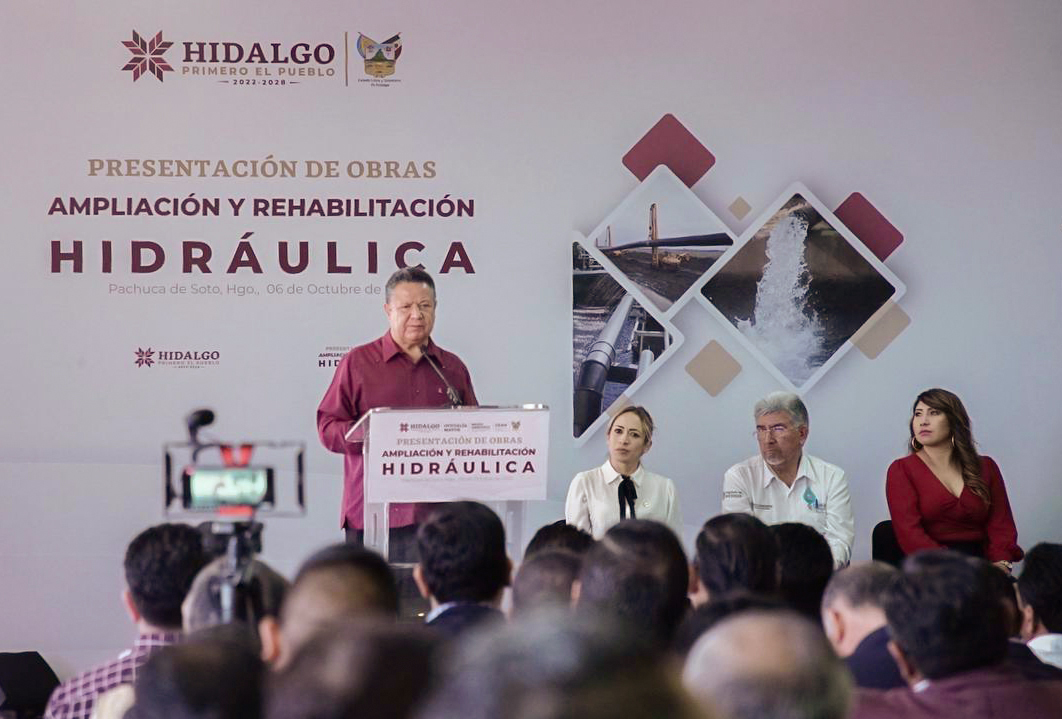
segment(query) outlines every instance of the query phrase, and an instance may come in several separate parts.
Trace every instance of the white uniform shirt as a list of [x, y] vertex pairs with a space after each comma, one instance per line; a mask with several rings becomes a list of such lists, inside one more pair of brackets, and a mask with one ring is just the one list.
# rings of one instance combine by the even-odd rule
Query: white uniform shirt
[[[607, 459], [600, 467], [577, 474], [570, 484], [565, 507], [566, 522], [592, 534], [595, 539], [600, 539], [609, 528], [620, 521], [618, 490], [621, 477]], [[630, 477], [635, 485], [637, 496], [635, 511], [637, 519], [650, 519], [665, 523], [679, 535], [681, 528], [681, 519], [675, 487], [671, 479], [645, 470], [640, 464], [638, 468]]]
[[1030, 639], [1027, 643], [1030, 650], [1043, 662], [1058, 667], [1062, 668], [1062, 634], [1049, 633]]
[[844, 472], [840, 467], [803, 453], [793, 485], [789, 488], [773, 474], [760, 454], [731, 467], [725, 474], [722, 507], [724, 513], [742, 512], [752, 514], [767, 524], [797, 522], [809, 525], [821, 533], [830, 545], [836, 569], [849, 564], [854, 536], [854, 524], [848, 483]]

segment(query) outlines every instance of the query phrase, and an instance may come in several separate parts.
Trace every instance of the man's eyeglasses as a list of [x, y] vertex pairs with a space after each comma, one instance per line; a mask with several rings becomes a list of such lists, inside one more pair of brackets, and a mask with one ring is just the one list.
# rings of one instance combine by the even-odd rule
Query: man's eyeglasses
[[769, 427], [761, 426], [757, 426], [754, 432], [755, 436], [760, 439], [765, 439], [769, 434], [777, 438], [783, 435], [792, 428], [790, 426], [782, 424], [777, 424]]

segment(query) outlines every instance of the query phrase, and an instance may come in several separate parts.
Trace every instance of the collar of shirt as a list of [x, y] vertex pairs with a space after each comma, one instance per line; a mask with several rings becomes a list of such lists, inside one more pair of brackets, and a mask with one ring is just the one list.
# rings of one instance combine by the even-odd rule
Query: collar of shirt
[[[407, 356], [404, 351], [396, 344], [389, 330], [381, 339], [381, 350], [384, 363], [388, 362], [395, 357], [400, 355]], [[436, 347], [430, 337], [425, 345], [425, 354], [429, 354], [435, 362], [441, 364], [441, 360]]]
[[484, 603], [471, 601], [453, 601], [440, 604], [429, 612], [425, 618], [425, 624], [432, 621], [445, 612], [453, 608], [460, 606], [485, 604]]
[[171, 645], [177, 643], [181, 637], [180, 631], [162, 631], [160, 632], [152, 632], [139, 635], [134, 643], [133, 650], [154, 648]]
[[[621, 475], [611, 464], [610, 460], [606, 459], [600, 470], [608, 485], [613, 485], [620, 481]], [[633, 474], [629, 475], [637, 488], [641, 488], [644, 477], [645, 471], [643, 466], [640, 464]]]
[[1029, 647], [1036, 655], [1042, 659], [1043, 655], [1049, 655], [1055, 657], [1062, 657], [1062, 634], [1050, 633], [1031, 638], [1027, 643]]
[[[792, 485], [787, 488], [790, 492], [794, 488], [799, 480], [803, 478], [810, 480], [811, 472], [810, 461], [807, 455], [802, 453], [796, 476]], [[763, 487], [767, 488], [774, 479], [784, 486], [784, 482], [777, 478], [774, 472], [761, 455], [761, 459], [765, 470], [763, 477]]]

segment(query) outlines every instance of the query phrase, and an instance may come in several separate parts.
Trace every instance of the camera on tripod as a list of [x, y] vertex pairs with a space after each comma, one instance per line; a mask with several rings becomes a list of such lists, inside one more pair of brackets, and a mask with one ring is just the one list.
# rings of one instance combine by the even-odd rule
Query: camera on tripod
[[260, 515], [272, 517], [300, 517], [305, 515], [304, 443], [295, 441], [257, 441], [223, 442], [200, 439], [200, 431], [214, 422], [214, 411], [199, 408], [186, 417], [189, 438], [187, 442], [164, 443], [164, 514], [169, 518], [190, 520], [207, 518], [199, 524], [206, 551], [216, 557], [225, 557], [218, 588], [222, 622], [240, 618], [242, 601], [254, 579], [251, 575], [252, 558], [262, 551], [263, 524], [255, 518]]

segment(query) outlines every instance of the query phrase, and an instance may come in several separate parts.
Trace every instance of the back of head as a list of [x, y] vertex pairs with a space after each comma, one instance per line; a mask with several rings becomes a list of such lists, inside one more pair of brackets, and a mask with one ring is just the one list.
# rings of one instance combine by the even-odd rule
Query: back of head
[[264, 669], [256, 648], [245, 633], [218, 631], [214, 627], [179, 644], [162, 648], [152, 655], [139, 671], [135, 686], [135, 704], [125, 716], [129, 719], [255, 719], [261, 715], [261, 697]]
[[524, 560], [516, 574], [513, 582], [512, 595], [514, 616], [523, 614], [530, 610], [547, 606], [560, 607], [570, 606], [572, 585], [577, 577], [582, 565], [582, 557], [565, 550], [554, 549], [541, 551]]
[[398, 595], [393, 571], [379, 554], [356, 544], [342, 543], [320, 550], [304, 562], [284, 599], [280, 615], [281, 632], [284, 639], [284, 655], [289, 656], [322, 627], [338, 621], [369, 617], [394, 620], [398, 613]]
[[605, 535], [585, 556], [579, 578], [580, 586], [578, 605], [580, 612], [592, 611], [611, 614], [644, 631], [663, 644], [669, 643], [689, 606], [687, 595], [689, 578], [685, 554], [677, 537], [667, 526], [655, 521], [635, 519], [621, 522], [608, 530]]
[[683, 675], [684, 684], [697, 697], [731, 719], [843, 719], [847, 716], [852, 694], [851, 679], [841, 660], [837, 658], [819, 627], [792, 611], [763, 611], [753, 610], [728, 618], [711, 629], [696, 643], [688, 656]]
[[673, 644], [674, 653], [680, 657], [686, 657], [698, 639], [717, 624], [730, 617], [752, 610], [781, 610], [787, 608], [781, 601], [771, 595], [755, 594], [742, 591], [737, 591], [722, 595], [715, 595], [709, 602], [698, 607], [687, 614], [678, 628]]
[[775, 593], [777, 584], [776, 564], [777, 554], [775, 540], [766, 524], [754, 516], [743, 513], [717, 515], [705, 523], [696, 539], [696, 554], [695, 561], [698, 578], [712, 597], [738, 590], [767, 594]]
[[265, 715], [269, 719], [399, 719], [410, 716], [433, 687], [436, 644], [433, 636], [418, 626], [398, 625], [393, 622], [339, 622], [313, 635], [295, 653], [288, 665], [275, 676], [269, 687]]
[[588, 533], [572, 525], [567, 524], [563, 519], [538, 529], [525, 549], [524, 557], [525, 561], [538, 552], [555, 549], [564, 549], [582, 557], [594, 543], [593, 537]]
[[167, 523], [148, 528], [135, 537], [129, 545], [124, 558], [124, 570], [127, 586], [136, 609], [146, 622], [156, 627], [168, 629], [179, 629], [181, 625], [181, 605], [196, 575], [209, 561], [199, 531], [188, 525]]
[[822, 605], [824, 609], [832, 606], [839, 600], [843, 600], [852, 610], [867, 607], [881, 609], [884, 595], [897, 575], [898, 569], [884, 562], [876, 561], [858, 562], [838, 571], [831, 576], [822, 597]]
[[1017, 582], [1018, 590], [1024, 604], [1032, 609], [1035, 620], [1041, 623], [1049, 633], [1062, 633], [1062, 544], [1039, 543], [1025, 555], [1023, 570]]
[[919, 552], [906, 559], [899, 574], [886, 592], [883, 602], [890, 633], [895, 642], [920, 673], [932, 680], [999, 663], [1006, 656], [1008, 639], [1003, 605], [999, 600], [990, 573], [994, 568], [986, 562], [946, 550]]
[[455, 601], [483, 602], [494, 599], [509, 582], [510, 565], [505, 546], [504, 527], [495, 513], [483, 504], [465, 501], [441, 504], [417, 530], [417, 543], [421, 575], [432, 596], [440, 603]]
[[[267, 617], [276, 617], [288, 586], [287, 580], [263, 562], [253, 558], [240, 577], [231, 579], [238, 582], [233, 597], [233, 620], [256, 628], [258, 622]], [[228, 576], [226, 559], [222, 557], [208, 564], [196, 577], [182, 608], [185, 632], [192, 632], [223, 623], [222, 588]]]
[[828, 543], [818, 531], [805, 524], [791, 522], [770, 526], [776, 541], [778, 568], [778, 594], [787, 605], [815, 621], [819, 621], [820, 609], [823, 593], [833, 573], [833, 555]]
[[1022, 613], [1019, 607], [1017, 590], [1015, 582], [1012, 576], [1001, 568], [994, 565], [990, 565], [992, 571], [988, 572], [992, 586], [994, 595], [1003, 608], [1003, 621], [1008, 637], [1018, 637], [1022, 627]]
[[678, 684], [658, 653], [638, 634], [630, 632], [603, 616], [577, 617], [565, 612], [542, 612], [529, 615], [470, 638], [446, 667], [446, 675], [439, 691], [429, 703], [419, 719], [497, 719], [608, 719], [621, 716], [627, 719], [682, 719], [708, 716], [700, 712]]

